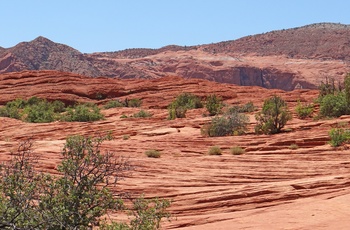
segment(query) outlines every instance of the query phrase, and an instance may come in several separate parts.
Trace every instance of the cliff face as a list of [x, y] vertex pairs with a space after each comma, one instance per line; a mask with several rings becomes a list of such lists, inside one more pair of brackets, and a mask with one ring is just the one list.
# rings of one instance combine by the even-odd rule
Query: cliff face
[[84, 54], [66, 45], [55, 43], [41, 36], [30, 42], [23, 42], [9, 49], [0, 49], [0, 73], [28, 70], [55, 70], [76, 73], [93, 77], [103, 76], [127, 79], [138, 78], [152, 79], [172, 75], [187, 78], [197, 78], [220, 82], [251, 86], [258, 86], [288, 90], [296, 88], [316, 88], [325, 77], [332, 77], [337, 81], [341, 81], [346, 73], [350, 71], [350, 27], [346, 25], [323, 23], [297, 28], [272, 32], [246, 37], [236, 40], [207, 45], [184, 47], [172, 45], [157, 49], [129, 49], [122, 51]]

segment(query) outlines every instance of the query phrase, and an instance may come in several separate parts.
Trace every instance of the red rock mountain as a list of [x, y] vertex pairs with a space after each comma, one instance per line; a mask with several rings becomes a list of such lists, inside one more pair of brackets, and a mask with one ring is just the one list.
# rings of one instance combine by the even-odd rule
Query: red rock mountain
[[350, 71], [350, 25], [327, 23], [320, 23], [297, 28], [277, 31], [246, 37], [240, 39], [207, 45], [184, 47], [172, 45], [157, 49], [128, 49], [124, 51], [83, 54], [69, 46], [55, 43], [43, 37], [39, 37], [30, 42], [23, 42], [11, 48], [5, 49], [0, 49], [0, 73], [28, 70], [55, 70], [76, 73], [94, 77], [100, 76], [124, 78], [157, 78], [167, 76], [180, 76], [186, 78], [200, 78], [219, 82], [250, 86], [261, 86], [267, 88], [276, 88], [286, 90], [292, 90], [296, 88], [315, 88], [327, 77], [332, 77], [339, 81]]

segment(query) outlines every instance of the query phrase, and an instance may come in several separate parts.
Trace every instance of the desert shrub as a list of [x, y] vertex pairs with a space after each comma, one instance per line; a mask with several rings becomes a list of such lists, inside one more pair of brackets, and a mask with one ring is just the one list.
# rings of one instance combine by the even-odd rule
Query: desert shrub
[[295, 150], [299, 148], [299, 146], [298, 145], [294, 143], [295, 144], [291, 144], [288, 148], [292, 150]]
[[152, 117], [153, 113], [152, 115], [151, 113], [144, 110], [140, 110], [140, 111], [134, 114], [133, 115], [134, 118], [143, 118]]
[[230, 149], [230, 153], [233, 155], [240, 155], [245, 153], [245, 150], [241, 147], [239, 146], [235, 146]]
[[348, 114], [349, 111], [344, 93], [339, 93], [335, 95], [331, 94], [326, 95], [321, 99], [320, 104], [320, 115], [323, 117], [339, 117], [342, 115]]
[[105, 117], [100, 113], [100, 109], [94, 104], [79, 104], [72, 108], [68, 108], [67, 112], [63, 118], [63, 120], [71, 122], [76, 121], [80, 122], [84, 122], [95, 121], [103, 119]]
[[187, 108], [179, 105], [176, 101], [173, 101], [168, 107], [168, 111], [169, 115], [168, 118], [169, 120], [173, 120], [177, 118], [185, 118], [186, 116]]
[[292, 117], [288, 109], [285, 101], [281, 98], [276, 95], [264, 101], [262, 111], [256, 114], [257, 125], [255, 127], [255, 133], [274, 134], [279, 133], [286, 124]]
[[308, 118], [306, 117], [311, 117], [312, 113], [313, 113], [314, 109], [313, 105], [309, 104], [305, 105], [301, 104], [301, 102], [299, 101], [297, 106], [296, 106], [295, 110], [297, 114], [298, 118], [303, 119]]
[[213, 116], [218, 114], [222, 111], [221, 110], [223, 107], [222, 99], [219, 97], [215, 95], [209, 95], [206, 100], [206, 108], [209, 113], [210, 116]]
[[15, 107], [7, 106], [8, 105], [1, 107], [0, 108], [0, 117], [7, 117], [16, 119], [20, 119], [21, 117], [19, 109]]
[[239, 135], [243, 134], [246, 130], [247, 124], [248, 126], [249, 118], [244, 114], [236, 112], [238, 111], [233, 110], [220, 117], [216, 116], [217, 117], [212, 118], [211, 123], [207, 124], [202, 127], [201, 131], [204, 136], [214, 137], [218, 136]]
[[130, 135], [123, 135], [122, 139], [125, 140], [126, 140], [130, 139]]
[[120, 118], [125, 119], [123, 118], [128, 118], [128, 116], [124, 114], [123, 113], [120, 117]]
[[[132, 201], [132, 208], [124, 205], [121, 195], [113, 194], [110, 189], [130, 170], [130, 163], [122, 158], [118, 158], [111, 152], [101, 153], [100, 147], [105, 137], [94, 138], [78, 136], [68, 137], [61, 153], [62, 160], [57, 167], [59, 176], [51, 175], [36, 171], [35, 166], [38, 160], [31, 150], [32, 143], [28, 141], [21, 143], [17, 151], [12, 154], [12, 158], [0, 166], [0, 223], [1, 229], [53, 229], [57, 230], [72, 229], [94, 229], [98, 226], [105, 230], [124, 229], [160, 229], [160, 219], [171, 216], [166, 210], [170, 205], [170, 201], [165, 199], [146, 199], [142, 196]], [[102, 221], [101, 217], [111, 211], [122, 211], [127, 209], [132, 217], [130, 223], [116, 223], [108, 224]]]
[[220, 147], [218, 146], [213, 146], [209, 148], [208, 153], [210, 155], [222, 155], [222, 151]]
[[178, 95], [174, 101], [168, 106], [168, 110], [169, 114], [168, 119], [172, 120], [178, 118], [185, 118], [187, 110], [190, 109], [202, 108], [204, 106], [203, 105], [199, 97], [190, 93], [183, 93], [179, 95]]
[[21, 99], [15, 99], [15, 100], [7, 102], [6, 105], [0, 108], [0, 116], [3, 117], [7, 117], [16, 119], [20, 119], [21, 117], [21, 111], [19, 111], [25, 107], [27, 103], [25, 100]]
[[151, 158], [160, 158], [161, 154], [161, 152], [157, 150], [147, 150], [146, 152], [145, 150], [145, 155]]
[[34, 123], [44, 123], [53, 122], [55, 119], [55, 114], [53, 106], [48, 102], [46, 100], [42, 100], [40, 101], [36, 101], [36, 103], [35, 104], [31, 104], [24, 109], [26, 114], [26, 121]]
[[135, 98], [128, 100], [127, 98], [124, 103], [125, 105], [125, 107], [140, 107], [142, 104], [142, 100], [137, 98]]
[[183, 107], [187, 109], [192, 109], [201, 108], [203, 107], [203, 103], [202, 103], [200, 98], [197, 96], [190, 93], [183, 93], [178, 96], [177, 96], [175, 100], [176, 103], [179, 107]]
[[235, 106], [233, 106], [227, 110], [230, 112], [231, 111], [236, 111], [240, 113], [246, 113], [253, 112], [257, 110], [257, 107], [251, 102], [249, 102], [243, 105]]
[[112, 100], [110, 101], [109, 101], [104, 105], [104, 109], [107, 109], [120, 107], [124, 107], [124, 104], [118, 100]]
[[58, 114], [65, 111], [65, 104], [62, 102], [57, 100], [52, 102], [47, 101], [47, 100], [36, 97], [32, 97], [27, 100], [18, 99], [8, 102], [4, 107], [0, 108], [0, 116], [4, 116], [13, 118], [18, 119], [23, 119], [28, 122], [39, 123], [47, 122], [51, 122], [59, 119], [60, 115]]
[[350, 140], [350, 130], [341, 128], [332, 128], [329, 132], [330, 140], [329, 142], [331, 146], [336, 147], [341, 145]]

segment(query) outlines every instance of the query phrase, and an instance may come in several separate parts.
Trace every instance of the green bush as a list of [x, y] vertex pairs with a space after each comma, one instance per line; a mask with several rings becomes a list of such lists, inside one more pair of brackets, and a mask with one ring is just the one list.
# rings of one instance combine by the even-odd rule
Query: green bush
[[249, 120], [249, 117], [244, 114], [238, 112], [234, 110], [232, 110], [227, 113], [221, 117], [215, 116], [217, 117], [212, 118], [211, 123], [203, 126], [201, 130], [202, 134], [202, 135], [212, 137], [222, 136], [235, 135], [241, 135], [246, 131]]
[[36, 104], [32, 104], [24, 109], [27, 116], [26, 117], [26, 121], [33, 123], [47, 123], [55, 121], [55, 114], [54, 109], [50, 104], [50, 103], [45, 100], [41, 100], [43, 101], [37, 101]]
[[296, 144], [291, 144], [288, 148], [292, 150], [295, 150], [299, 148], [300, 147]]
[[245, 151], [242, 147], [236, 146], [235, 146], [231, 148], [230, 151], [232, 155], [241, 155], [245, 153]]
[[176, 99], [168, 106], [168, 110], [169, 114], [168, 119], [172, 120], [178, 118], [185, 118], [187, 110], [190, 109], [202, 108], [204, 106], [203, 105], [199, 97], [190, 93], [183, 93], [176, 97]]
[[145, 152], [146, 156], [150, 157], [151, 158], [160, 158], [161, 154], [161, 152], [157, 150], [148, 150], [146, 151]]
[[133, 117], [136, 118], [143, 118], [152, 117], [153, 113], [152, 115], [151, 113], [144, 110], [141, 110], [137, 113], [133, 114]]
[[206, 108], [209, 113], [210, 116], [213, 116], [218, 114], [222, 111], [221, 110], [223, 107], [222, 99], [219, 97], [215, 95], [209, 95], [206, 100]]
[[331, 94], [325, 95], [320, 102], [320, 115], [323, 117], [339, 117], [342, 115], [348, 114], [349, 112], [349, 108], [348, 108], [346, 99], [344, 93], [339, 93], [335, 95]]
[[218, 146], [213, 146], [209, 148], [208, 153], [210, 155], [222, 155], [222, 151], [220, 147]]
[[201, 108], [203, 107], [203, 103], [202, 103], [200, 98], [197, 96], [190, 93], [185, 92], [176, 97], [175, 101], [176, 103], [179, 107], [183, 107], [187, 109], [192, 109]]
[[124, 104], [118, 100], [110, 100], [112, 101], [108, 101], [107, 104], [104, 105], [104, 109], [107, 109], [120, 107], [124, 107]]
[[186, 116], [187, 108], [179, 105], [178, 104], [176, 101], [173, 101], [168, 107], [169, 116], [168, 117], [169, 120], [173, 120], [177, 118], [185, 118]]
[[77, 121], [80, 122], [84, 122], [95, 121], [103, 119], [105, 117], [100, 113], [100, 109], [94, 104], [80, 104], [78, 105], [77, 105], [73, 108], [68, 108], [67, 112], [63, 118], [63, 120], [71, 122]]
[[285, 126], [288, 121], [292, 119], [292, 117], [288, 109], [285, 101], [281, 98], [276, 95], [264, 101], [262, 111], [256, 114], [257, 125], [255, 127], [255, 131], [258, 135], [260, 133], [269, 134], [275, 134], [281, 132], [282, 128]]
[[140, 107], [142, 104], [142, 100], [137, 98], [134, 98], [129, 100], [127, 99], [126, 99], [124, 104], [125, 104], [126, 107]]
[[350, 130], [341, 128], [334, 128], [329, 131], [330, 140], [329, 142], [331, 146], [336, 147], [341, 145], [350, 140]]
[[251, 102], [249, 102], [243, 105], [237, 106], [233, 106], [227, 110], [230, 112], [231, 111], [236, 111], [240, 113], [248, 113], [253, 112], [257, 110], [257, 107]]
[[311, 117], [312, 113], [313, 113], [314, 109], [313, 105], [310, 104], [306, 105], [301, 104], [301, 102], [299, 101], [297, 106], [296, 106], [295, 110], [297, 114], [298, 118], [303, 119], [310, 117]]

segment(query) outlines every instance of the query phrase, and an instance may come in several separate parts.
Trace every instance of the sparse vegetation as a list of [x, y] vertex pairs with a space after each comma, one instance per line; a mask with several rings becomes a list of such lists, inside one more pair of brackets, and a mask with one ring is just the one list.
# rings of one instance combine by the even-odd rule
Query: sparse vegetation
[[343, 92], [339, 92], [339, 93], [335, 95], [331, 94], [326, 95], [321, 99], [320, 104], [320, 116], [323, 117], [339, 117], [342, 115], [348, 114], [349, 111], [346, 100], [345, 95]]
[[130, 135], [123, 135], [122, 139], [125, 140], [126, 140], [130, 139]]
[[307, 119], [305, 118], [311, 117], [314, 110], [314, 106], [312, 104], [308, 104], [304, 105], [299, 101], [295, 109], [295, 110], [297, 114], [298, 118], [303, 119]]
[[94, 104], [79, 104], [72, 108], [68, 108], [66, 114], [61, 118], [65, 121], [73, 122], [74, 121], [83, 122], [87, 122], [100, 120], [104, 118], [104, 116], [100, 113], [100, 109]]
[[50, 102], [44, 99], [39, 98], [35, 97], [32, 97], [27, 100], [19, 99], [8, 102], [5, 106], [0, 108], [0, 116], [9, 117], [33, 123], [46, 123], [55, 121], [59, 120], [70, 121], [94, 121], [103, 119], [103, 115], [100, 113], [100, 109], [96, 105], [92, 104], [77, 104], [76, 106], [67, 108], [62, 101], [57, 101]]
[[212, 137], [222, 136], [235, 135], [241, 135], [246, 131], [249, 120], [248, 116], [244, 115], [246, 114], [239, 113], [235, 110], [233, 110], [220, 117], [219, 116], [213, 117], [211, 123], [203, 126], [201, 130], [202, 134], [202, 135]]
[[160, 158], [161, 154], [161, 152], [157, 150], [151, 149], [153, 150], [148, 150], [145, 152], [146, 156], [150, 157], [151, 158]]
[[329, 132], [330, 140], [329, 142], [332, 147], [336, 147], [340, 146], [345, 143], [349, 141], [350, 139], [350, 131], [349, 129], [339, 128], [332, 128]]
[[104, 105], [104, 109], [107, 109], [120, 107], [124, 107], [124, 104], [118, 100], [110, 100], [112, 101], [108, 101], [107, 104]]
[[288, 109], [285, 101], [277, 95], [265, 100], [263, 106], [262, 111], [256, 114], [257, 125], [255, 127], [255, 132], [258, 134], [262, 133], [267, 134], [275, 134], [281, 132], [282, 128], [285, 126], [288, 121], [292, 119], [292, 117]]
[[137, 98], [130, 99], [130, 100], [127, 98], [126, 97], [124, 101], [117, 100], [119, 99], [109, 101], [102, 107], [105, 109], [115, 108], [122, 107], [141, 107], [142, 103], [142, 100]]
[[222, 151], [220, 147], [218, 146], [213, 146], [209, 148], [208, 153], [210, 155], [222, 155]]
[[249, 102], [243, 105], [235, 106], [233, 106], [227, 110], [230, 112], [231, 111], [236, 111], [240, 113], [248, 113], [253, 112], [257, 110], [257, 107], [251, 102]]
[[176, 99], [168, 106], [169, 116], [168, 118], [171, 120], [178, 118], [185, 118], [187, 110], [190, 109], [202, 108], [204, 106], [203, 105], [199, 97], [190, 93], [183, 93], [176, 97]]
[[230, 149], [230, 153], [233, 155], [241, 155], [245, 153], [245, 151], [242, 147], [238, 146], [235, 146]]
[[218, 115], [223, 107], [222, 99], [216, 95], [214, 93], [213, 95], [209, 95], [206, 100], [206, 108], [209, 113], [209, 117], [210, 116]]
[[295, 150], [299, 148], [300, 147], [296, 144], [295, 143], [291, 144], [288, 148], [292, 150]]
[[144, 110], [140, 110], [140, 111], [132, 115], [132, 117], [137, 118], [143, 118], [152, 117], [153, 113], [152, 115], [151, 113]]
[[124, 101], [125, 107], [141, 107], [142, 103], [142, 100], [138, 98], [135, 98], [131, 99], [125, 99], [125, 103]]

